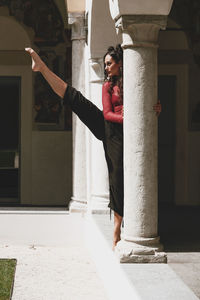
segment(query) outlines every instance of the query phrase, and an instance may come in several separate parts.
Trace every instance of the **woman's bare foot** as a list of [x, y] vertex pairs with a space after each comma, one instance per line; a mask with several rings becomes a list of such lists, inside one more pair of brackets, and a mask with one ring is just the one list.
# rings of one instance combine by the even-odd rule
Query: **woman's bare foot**
[[26, 50], [30, 55], [32, 59], [32, 70], [36, 72], [39, 71], [41, 72], [42, 70], [45, 66], [44, 62], [41, 59], [37, 53], [31, 48], [25, 48], [25, 52]]
[[114, 251], [115, 248], [117, 244], [121, 239], [120, 232], [115, 234], [114, 232], [113, 243], [112, 250]]

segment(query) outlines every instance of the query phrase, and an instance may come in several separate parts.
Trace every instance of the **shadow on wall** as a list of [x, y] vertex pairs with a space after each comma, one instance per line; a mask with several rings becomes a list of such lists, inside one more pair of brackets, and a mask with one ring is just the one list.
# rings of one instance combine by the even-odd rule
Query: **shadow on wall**
[[164, 246], [166, 252], [200, 252], [200, 207], [186, 206], [178, 206], [160, 205], [159, 210], [159, 234], [161, 238], [161, 242]]

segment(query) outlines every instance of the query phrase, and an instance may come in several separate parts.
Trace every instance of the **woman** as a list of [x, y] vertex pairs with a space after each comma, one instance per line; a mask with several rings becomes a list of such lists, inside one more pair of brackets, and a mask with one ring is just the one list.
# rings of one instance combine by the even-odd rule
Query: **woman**
[[123, 54], [121, 46], [117, 44], [116, 48], [110, 46], [104, 57], [104, 67], [105, 81], [103, 86], [102, 95], [103, 113], [105, 121], [105, 147], [104, 145], [109, 176], [110, 201], [109, 206], [114, 212], [114, 223], [113, 246], [113, 250], [120, 238], [121, 232], [121, 226], [123, 215], [123, 201], [124, 197], [123, 178], [123, 93], [122, 76]]
[[[29, 48], [24, 49], [32, 56], [32, 67], [33, 71], [39, 71], [44, 77], [50, 85], [56, 94], [63, 98], [65, 104], [69, 104], [73, 112], [77, 114], [80, 119], [92, 132], [97, 138], [103, 142], [106, 160], [108, 168], [109, 177], [110, 197], [109, 207], [114, 211], [114, 222], [113, 245], [113, 249], [121, 238], [121, 226], [123, 215], [123, 140], [123, 87], [122, 78], [123, 52], [121, 46], [117, 44], [117, 48], [109, 47], [104, 57], [105, 79], [102, 92], [103, 112], [96, 107], [95, 105], [85, 98], [82, 94], [62, 80], [49, 69], [33, 49]], [[161, 107], [159, 103], [153, 107], [157, 115], [161, 112]]]

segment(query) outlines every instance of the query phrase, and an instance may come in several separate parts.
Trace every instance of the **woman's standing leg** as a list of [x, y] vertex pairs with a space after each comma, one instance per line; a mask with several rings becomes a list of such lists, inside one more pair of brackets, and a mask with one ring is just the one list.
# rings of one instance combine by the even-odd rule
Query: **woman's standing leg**
[[124, 203], [123, 198], [124, 198], [123, 175], [123, 127], [119, 124], [114, 123], [106, 121], [105, 124], [105, 139], [104, 146], [106, 158], [109, 174], [110, 196], [110, 201], [109, 205], [110, 209], [114, 211], [114, 220], [113, 243], [113, 251], [118, 241], [121, 239], [121, 227], [123, 216], [123, 209]]
[[121, 229], [122, 219], [123, 219], [120, 215], [115, 212], [114, 213], [114, 225], [113, 240], [113, 245], [112, 247], [113, 251], [116, 245], [121, 239]]

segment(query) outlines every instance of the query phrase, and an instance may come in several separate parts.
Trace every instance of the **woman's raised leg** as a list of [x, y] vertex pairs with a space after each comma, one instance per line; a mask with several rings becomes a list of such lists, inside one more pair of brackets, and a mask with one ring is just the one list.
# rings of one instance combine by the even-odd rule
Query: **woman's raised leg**
[[77, 114], [80, 119], [92, 132], [98, 139], [103, 140], [105, 135], [104, 122], [102, 111], [97, 108], [93, 103], [88, 100], [78, 91], [72, 87], [71, 87], [59, 77], [49, 69], [36, 52], [31, 48], [24, 49], [29, 53], [32, 59], [32, 70], [35, 72], [40, 72], [46, 80], [57, 95], [64, 99], [64, 103], [70, 105], [73, 112]]

